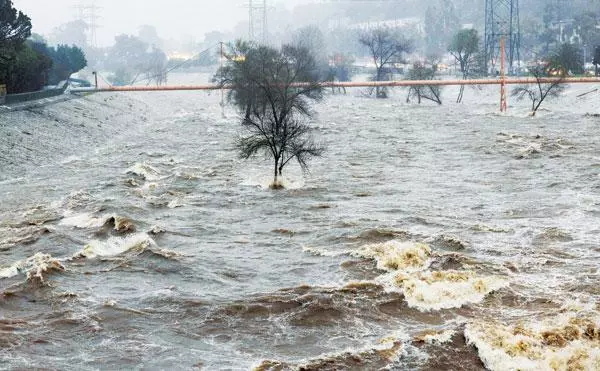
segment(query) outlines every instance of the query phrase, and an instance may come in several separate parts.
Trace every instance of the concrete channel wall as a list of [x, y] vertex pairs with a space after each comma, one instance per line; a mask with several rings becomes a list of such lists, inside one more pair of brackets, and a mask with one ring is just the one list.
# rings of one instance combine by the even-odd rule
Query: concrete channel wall
[[[0, 104], [14, 104], [21, 103], [33, 100], [37, 100], [47, 98], [63, 95], [69, 84], [68, 80], [60, 83], [57, 88], [46, 89], [40, 91], [17, 94], [9, 94], [4, 96], [4, 101], [0, 96]], [[1, 97], [1, 91], [0, 94]]]

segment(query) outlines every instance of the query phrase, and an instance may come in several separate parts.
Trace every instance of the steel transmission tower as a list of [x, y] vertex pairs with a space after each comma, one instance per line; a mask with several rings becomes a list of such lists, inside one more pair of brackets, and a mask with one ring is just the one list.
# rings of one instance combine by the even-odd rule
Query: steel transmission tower
[[486, 70], [496, 72], [496, 66], [500, 66], [500, 51], [501, 39], [505, 39], [507, 61], [510, 74], [515, 72], [514, 62], [520, 63], [520, 52], [521, 36], [520, 29], [519, 0], [485, 0], [485, 42], [486, 64]]
[[249, 0], [249, 39], [252, 41], [259, 42], [263, 44], [266, 44], [268, 40], [268, 33], [267, 10], [267, 0]]
[[92, 3], [85, 4], [81, 3], [75, 7], [78, 12], [77, 19], [85, 22], [88, 26], [89, 38], [88, 42], [90, 46], [96, 48], [97, 46], [97, 29], [100, 27], [98, 23], [99, 17], [100, 19], [99, 13], [100, 7], [96, 6], [95, 1], [90, 2]]

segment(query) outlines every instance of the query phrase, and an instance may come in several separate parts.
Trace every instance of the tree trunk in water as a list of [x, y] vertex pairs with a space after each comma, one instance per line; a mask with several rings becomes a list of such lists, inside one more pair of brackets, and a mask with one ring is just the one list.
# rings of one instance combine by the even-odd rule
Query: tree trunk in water
[[[381, 77], [382, 73], [381, 72], [381, 68], [377, 68], [376, 76], [376, 80], [377, 82], [381, 81]], [[377, 86], [376, 89], [376, 98], [381, 98], [381, 87]]]
[[270, 187], [272, 189], [280, 189], [281, 187], [278, 177], [279, 173], [278, 171], [279, 169], [278, 167], [279, 163], [279, 159], [275, 159], [274, 174], [274, 178], [273, 182]]
[[463, 98], [465, 86], [463, 85], [461, 85], [459, 93], [457, 100], [457, 103], [461, 103]]

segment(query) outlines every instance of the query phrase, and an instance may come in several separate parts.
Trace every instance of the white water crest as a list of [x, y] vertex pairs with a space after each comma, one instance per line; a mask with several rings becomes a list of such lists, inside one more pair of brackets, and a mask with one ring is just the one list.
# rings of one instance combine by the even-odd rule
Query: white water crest
[[594, 309], [584, 309], [580, 308], [576, 310], [565, 310], [543, 319], [525, 320], [512, 325], [476, 321], [467, 325], [465, 329], [465, 336], [468, 342], [477, 348], [480, 357], [488, 369], [495, 371], [500, 370], [556, 371], [579, 370], [600, 370], [600, 313]]
[[37, 253], [29, 258], [15, 263], [9, 267], [4, 268], [0, 268], [0, 278], [10, 278], [15, 277], [21, 274], [25, 274], [28, 280], [34, 279], [38, 279], [42, 282], [45, 282], [44, 274], [54, 271], [64, 271], [65, 268], [61, 261], [48, 254], [41, 253]]
[[424, 311], [438, 310], [461, 307], [464, 305], [482, 302], [487, 295], [509, 285], [507, 280], [493, 276], [481, 276], [471, 271], [429, 271], [427, 272], [420, 272], [410, 275], [399, 273], [394, 278], [394, 283], [404, 295], [409, 306]]
[[146, 233], [138, 233], [123, 237], [110, 237], [108, 240], [104, 241], [95, 240], [88, 243], [81, 252], [76, 253], [74, 257], [94, 258], [99, 257], [111, 257], [119, 255], [129, 251], [136, 251], [141, 252], [148, 248], [156, 246], [156, 244], [152, 238]]
[[[305, 365], [321, 369], [437, 369], [480, 369], [482, 359], [490, 370], [520, 369], [526, 364], [539, 369], [596, 369], [595, 307], [560, 309], [559, 298], [597, 299], [599, 294], [599, 180], [600, 92], [576, 98], [593, 86], [573, 85], [566, 96], [537, 117], [526, 117], [527, 103], [512, 102], [511, 115], [496, 115], [498, 87], [466, 88], [464, 105], [453, 104], [454, 88], [444, 88], [445, 105], [405, 103], [406, 90], [390, 89], [391, 99], [365, 99], [359, 89], [348, 89], [348, 95], [330, 95], [315, 105], [314, 136], [328, 150], [310, 163], [310, 173], [303, 174], [294, 162], [283, 171], [293, 184], [278, 192], [267, 189], [273, 179], [268, 158], [239, 159], [233, 144], [243, 128], [233, 107], [225, 106], [226, 118], [221, 118], [220, 95], [199, 92], [99, 93], [33, 109], [0, 114], [0, 144], [5, 161], [0, 161], [0, 319], [0, 369], [92, 369], [99, 363], [109, 368], [188, 369], [248, 369], [265, 359], [274, 359], [293, 370]], [[193, 75], [169, 74], [169, 84], [195, 84]], [[409, 339], [383, 341], [392, 329], [400, 329]], [[472, 345], [464, 344], [465, 326]], [[564, 322], [547, 322], [566, 314]], [[40, 275], [49, 285], [39, 285]]]
[[161, 175], [159, 171], [151, 165], [144, 163], [136, 163], [128, 169], [127, 168], [127, 173], [136, 175], [148, 181], [156, 181], [161, 179]]
[[456, 330], [445, 330], [443, 331], [426, 331], [417, 335], [415, 338], [416, 341], [418, 341], [430, 344], [442, 344], [447, 343], [451, 341], [453, 336], [456, 334]]
[[377, 269], [384, 270], [390, 272], [396, 271], [407, 272], [415, 272], [425, 270], [431, 263], [431, 248], [427, 245], [422, 243], [406, 242], [401, 242], [393, 240], [383, 243], [367, 245], [352, 255], [365, 258], [374, 259], [377, 263]]
[[103, 226], [107, 221], [111, 217], [106, 215], [100, 216], [96, 216], [92, 213], [82, 213], [73, 215], [67, 212], [67, 216], [60, 221], [60, 225], [69, 226], [82, 229], [86, 229], [99, 228]]

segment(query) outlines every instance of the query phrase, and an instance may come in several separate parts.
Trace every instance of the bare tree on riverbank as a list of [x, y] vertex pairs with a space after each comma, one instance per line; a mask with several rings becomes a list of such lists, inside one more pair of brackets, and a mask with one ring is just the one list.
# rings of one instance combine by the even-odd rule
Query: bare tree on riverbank
[[[359, 36], [359, 42], [368, 49], [369, 53], [372, 58], [376, 68], [376, 73], [374, 77], [374, 81], [387, 81], [392, 79], [394, 64], [400, 63], [404, 53], [409, 52], [412, 48], [412, 43], [401, 36], [397, 31], [387, 27], [379, 27], [362, 32]], [[387, 98], [387, 88], [383, 87], [376, 87], [376, 98]]]
[[[309, 102], [322, 100], [322, 88], [318, 79], [317, 63], [309, 50], [303, 47], [284, 45], [280, 50], [267, 46], [261, 46], [239, 41], [235, 45], [226, 65], [219, 70], [213, 79], [220, 84], [233, 86], [227, 98], [240, 110], [244, 132], [235, 143], [241, 158], [246, 159], [262, 153], [271, 158], [274, 165], [274, 178], [271, 188], [276, 189], [283, 188], [280, 179], [284, 168], [291, 160], [296, 160], [304, 171], [308, 170], [308, 160], [312, 157], [322, 155], [324, 148], [316, 143], [311, 136], [311, 130], [307, 120], [313, 115]], [[298, 82], [307, 83], [299, 87], [292, 86]]]
[[[518, 86], [513, 89], [511, 95], [519, 100], [527, 98], [532, 102], [531, 115], [534, 116], [546, 98], [555, 98], [561, 95], [565, 88], [564, 81], [566, 74], [564, 70], [561, 66], [551, 62], [548, 62], [543, 64], [534, 66], [529, 68], [529, 72], [535, 79], [535, 84]], [[555, 78], [550, 82], [543, 82], [547, 78]]]

